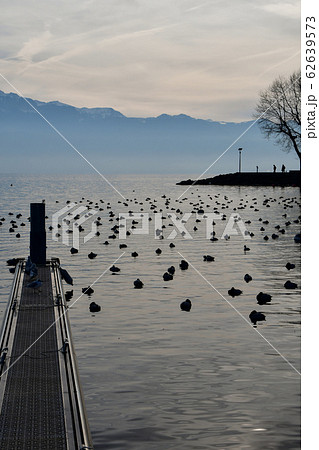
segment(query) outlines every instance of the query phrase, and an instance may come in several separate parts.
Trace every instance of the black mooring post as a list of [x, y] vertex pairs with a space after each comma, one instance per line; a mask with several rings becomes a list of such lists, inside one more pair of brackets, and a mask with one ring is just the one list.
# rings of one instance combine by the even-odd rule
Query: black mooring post
[[44, 265], [46, 264], [46, 242], [45, 219], [45, 203], [30, 203], [30, 221], [31, 225], [30, 238], [30, 253], [31, 261], [35, 263], [35, 264]]

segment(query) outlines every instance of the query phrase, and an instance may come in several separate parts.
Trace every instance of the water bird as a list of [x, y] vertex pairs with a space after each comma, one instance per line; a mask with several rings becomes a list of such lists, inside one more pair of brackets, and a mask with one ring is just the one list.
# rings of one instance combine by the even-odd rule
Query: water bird
[[168, 281], [173, 280], [173, 275], [167, 272], [166, 271], [163, 275], [163, 279], [164, 281]]
[[91, 312], [99, 312], [101, 310], [101, 306], [95, 303], [96, 302], [91, 302], [89, 306], [90, 313]]
[[252, 281], [252, 277], [248, 274], [245, 274], [244, 277], [245, 282], [248, 283], [251, 281]]
[[163, 252], [162, 251], [160, 248], [157, 248], [155, 251], [156, 254], [159, 255]]
[[295, 243], [301, 243], [301, 234], [299, 233], [295, 235], [294, 238]]
[[295, 268], [295, 264], [291, 264], [293, 263], [288, 262], [285, 267], [288, 269], [286, 270], [291, 270]]
[[65, 294], [65, 299], [66, 301], [70, 301], [72, 299], [73, 295], [73, 290], [68, 290], [70, 291], [66, 291]]
[[170, 248], [174, 248], [175, 246], [175, 244], [174, 243], [170, 243], [169, 246]]
[[135, 258], [138, 257], [138, 253], [137, 252], [133, 252], [132, 251], [131, 256]]
[[144, 285], [142, 281], [139, 278], [135, 280], [133, 284], [134, 284], [134, 288], [137, 289], [142, 289]]
[[265, 315], [262, 313], [255, 310], [253, 310], [249, 315], [249, 317], [251, 321], [255, 326], [257, 322], [258, 321], [265, 321], [266, 319]]
[[19, 260], [18, 258], [14, 258], [7, 260], [7, 265], [10, 266], [16, 266], [18, 264]]
[[256, 297], [258, 304], [262, 305], [267, 303], [271, 302], [272, 296], [268, 294], [261, 292], [258, 293]]
[[266, 235], [262, 238], [266, 241], [270, 240], [268, 239], [270, 238]]
[[79, 252], [79, 250], [73, 247], [70, 249], [70, 253], [73, 254], [75, 254]]
[[93, 259], [98, 255], [92, 252], [91, 251], [89, 255], [88, 253], [88, 257], [89, 259]]
[[168, 268], [167, 271], [169, 274], [174, 275], [175, 271], [175, 267], [173, 266], [172, 266]]
[[242, 294], [242, 291], [239, 289], [235, 289], [233, 286], [229, 291], [228, 289], [228, 294], [234, 298], [236, 296], [238, 296]]
[[116, 265], [112, 265], [109, 270], [114, 273], [121, 271], [120, 270], [120, 268], [115, 266]]
[[188, 299], [187, 299], [181, 303], [180, 306], [181, 310], [184, 311], [189, 312], [191, 310], [192, 304], [190, 300]]
[[279, 235], [274, 233], [273, 233], [271, 237], [273, 238], [271, 239], [275, 239], [279, 238]]
[[245, 244], [244, 247], [244, 252], [249, 251], [250, 251], [250, 247], [249, 249]]
[[298, 287], [296, 283], [294, 283], [289, 280], [287, 280], [284, 285], [285, 288], [288, 289], [296, 289]]
[[203, 260], [209, 262], [214, 261], [214, 257], [210, 255], [204, 255], [203, 258]]
[[179, 265], [180, 269], [183, 270], [187, 270], [189, 266], [188, 262], [184, 260], [181, 260], [181, 261]]
[[92, 288], [89, 286], [85, 288], [82, 288], [82, 293], [89, 295], [89, 296], [93, 294], [94, 292], [93, 288]]

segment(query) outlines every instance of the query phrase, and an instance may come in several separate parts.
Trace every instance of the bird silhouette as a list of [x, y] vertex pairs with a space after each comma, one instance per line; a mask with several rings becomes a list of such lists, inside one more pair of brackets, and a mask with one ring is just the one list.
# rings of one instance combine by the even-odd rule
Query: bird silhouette
[[236, 296], [238, 296], [242, 294], [242, 291], [238, 289], [235, 289], [233, 286], [229, 291], [228, 289], [228, 294], [234, 298]]
[[139, 278], [135, 280], [134, 283], [134, 288], [137, 289], [142, 289], [144, 285], [142, 281]]
[[99, 312], [101, 310], [101, 306], [95, 303], [96, 302], [91, 302], [89, 306], [90, 313], [91, 312]]
[[258, 321], [265, 321], [266, 319], [265, 315], [262, 313], [255, 310], [253, 310], [249, 315], [249, 317], [251, 321], [255, 326], [257, 322]]
[[190, 300], [188, 299], [187, 299], [181, 303], [180, 306], [181, 310], [184, 311], [189, 312], [191, 310], [192, 304]]
[[287, 280], [284, 285], [285, 288], [288, 289], [296, 289], [298, 287], [296, 283], [294, 283], [289, 280]]
[[268, 294], [261, 292], [259, 292], [256, 297], [258, 304], [263, 305], [261, 304], [265, 304], [271, 302], [272, 296]]
[[252, 281], [252, 277], [248, 274], [245, 274], [244, 277], [244, 281], [245, 279], [246, 283], [250, 283], [248, 282]]
[[84, 288], [82, 288], [82, 293], [83, 293], [90, 296], [91, 295], [94, 293], [93, 287], [92, 289], [89, 285], [88, 287]]

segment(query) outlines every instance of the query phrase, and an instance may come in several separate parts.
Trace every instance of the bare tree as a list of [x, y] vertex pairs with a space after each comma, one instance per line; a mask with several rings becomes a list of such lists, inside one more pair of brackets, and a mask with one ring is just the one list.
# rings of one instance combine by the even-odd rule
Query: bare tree
[[288, 152], [293, 148], [301, 160], [301, 71], [296, 71], [288, 78], [284, 78], [280, 77], [273, 82], [265, 91], [261, 92], [259, 102], [256, 107], [256, 112], [254, 117], [258, 119], [258, 123], [262, 131], [268, 139], [273, 136], [275, 137], [275, 142]]

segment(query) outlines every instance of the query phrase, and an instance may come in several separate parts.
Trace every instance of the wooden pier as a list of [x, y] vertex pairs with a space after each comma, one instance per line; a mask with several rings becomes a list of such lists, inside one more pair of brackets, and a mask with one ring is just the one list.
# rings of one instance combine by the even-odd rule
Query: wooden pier
[[26, 286], [30, 281], [25, 271], [25, 262], [22, 258], [16, 266], [13, 283], [0, 337], [0, 449], [16, 450], [93, 449], [81, 391], [75, 354], [72, 341], [67, 308], [62, 283], [58, 259], [52, 259], [38, 266], [38, 277], [42, 282], [41, 289], [34, 289]]

